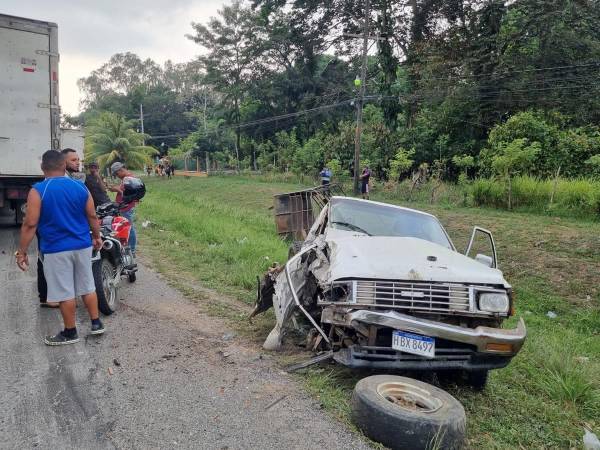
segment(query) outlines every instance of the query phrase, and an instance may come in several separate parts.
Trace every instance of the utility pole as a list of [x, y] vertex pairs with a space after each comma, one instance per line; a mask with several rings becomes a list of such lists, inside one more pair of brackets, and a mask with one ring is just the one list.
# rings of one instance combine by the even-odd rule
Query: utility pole
[[[207, 130], [207, 87], [205, 87], [203, 91], [203, 118], [204, 132], [206, 136]], [[205, 150], [205, 161], [206, 167], [205, 169], [207, 176], [209, 173], [210, 162], [209, 157], [209, 152]]]
[[[144, 121], [143, 110], [143, 106], [140, 102], [140, 119], [141, 129], [141, 133], [144, 134]], [[145, 145], [145, 139], [143, 139], [143, 145]]]
[[359, 192], [360, 154], [361, 146], [363, 102], [364, 98], [366, 82], [366, 75], [368, 59], [369, 24], [370, 8], [370, 0], [364, 0], [365, 8], [365, 14], [363, 26], [363, 32], [362, 37], [363, 41], [362, 58], [362, 64], [360, 78], [359, 94], [356, 102], [357, 108], [357, 112], [356, 117], [357, 121], [356, 126], [354, 164], [354, 192], [357, 196]]
[[206, 116], [207, 112], [207, 88], [205, 88], [204, 93], [204, 98], [203, 113], [203, 117], [204, 131], [206, 134], [207, 130], [207, 120]]

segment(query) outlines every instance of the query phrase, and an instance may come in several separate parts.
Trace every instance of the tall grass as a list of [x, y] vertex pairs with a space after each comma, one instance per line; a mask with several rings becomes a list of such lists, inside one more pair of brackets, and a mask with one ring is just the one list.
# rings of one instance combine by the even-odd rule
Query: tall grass
[[[588, 179], [577, 179], [571, 180], [559, 179], [554, 188], [554, 180], [543, 180], [527, 176], [515, 177], [512, 183], [512, 194], [513, 208], [536, 212], [559, 212], [581, 216], [597, 216], [600, 212], [600, 182]], [[507, 187], [504, 181], [491, 179], [476, 179], [470, 186], [470, 192], [472, 200], [475, 206], [485, 206], [506, 209], [508, 205]], [[555, 190], [553, 199], [551, 193]]]

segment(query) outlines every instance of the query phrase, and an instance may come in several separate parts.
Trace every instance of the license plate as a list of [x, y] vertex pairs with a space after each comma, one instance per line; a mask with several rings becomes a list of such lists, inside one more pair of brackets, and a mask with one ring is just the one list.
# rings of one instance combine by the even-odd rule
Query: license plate
[[413, 334], [401, 331], [394, 331], [392, 338], [392, 348], [404, 352], [431, 358], [435, 357], [435, 339], [431, 337]]

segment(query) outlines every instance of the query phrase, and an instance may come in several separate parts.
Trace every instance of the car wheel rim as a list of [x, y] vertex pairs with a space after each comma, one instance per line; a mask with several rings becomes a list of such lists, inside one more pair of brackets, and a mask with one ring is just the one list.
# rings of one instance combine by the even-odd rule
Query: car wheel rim
[[443, 401], [433, 395], [427, 390], [406, 383], [398, 382], [386, 382], [377, 386], [377, 391], [380, 396], [395, 406], [407, 410], [424, 413], [432, 413], [438, 411], [443, 405]]

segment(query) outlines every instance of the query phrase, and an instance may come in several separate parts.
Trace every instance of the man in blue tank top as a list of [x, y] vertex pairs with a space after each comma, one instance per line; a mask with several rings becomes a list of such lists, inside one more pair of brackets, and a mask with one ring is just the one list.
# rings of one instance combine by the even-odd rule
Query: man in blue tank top
[[43, 256], [43, 269], [47, 284], [47, 302], [58, 302], [64, 324], [64, 330], [53, 336], [46, 336], [44, 342], [48, 345], [61, 345], [74, 343], [79, 341], [76, 326], [76, 298], [81, 295], [91, 319], [91, 334], [102, 334], [105, 330], [99, 318], [97, 299], [92, 271], [92, 248], [98, 250], [102, 244], [93, 201], [91, 195], [82, 183], [64, 176], [66, 164], [64, 155], [54, 150], [48, 150], [42, 157], [42, 169], [46, 178], [43, 182], [35, 184], [29, 193], [27, 201], [27, 212], [22, 226], [19, 249], [16, 254], [17, 265], [23, 270], [27, 270], [29, 265], [27, 250], [37, 231], [40, 251]]

